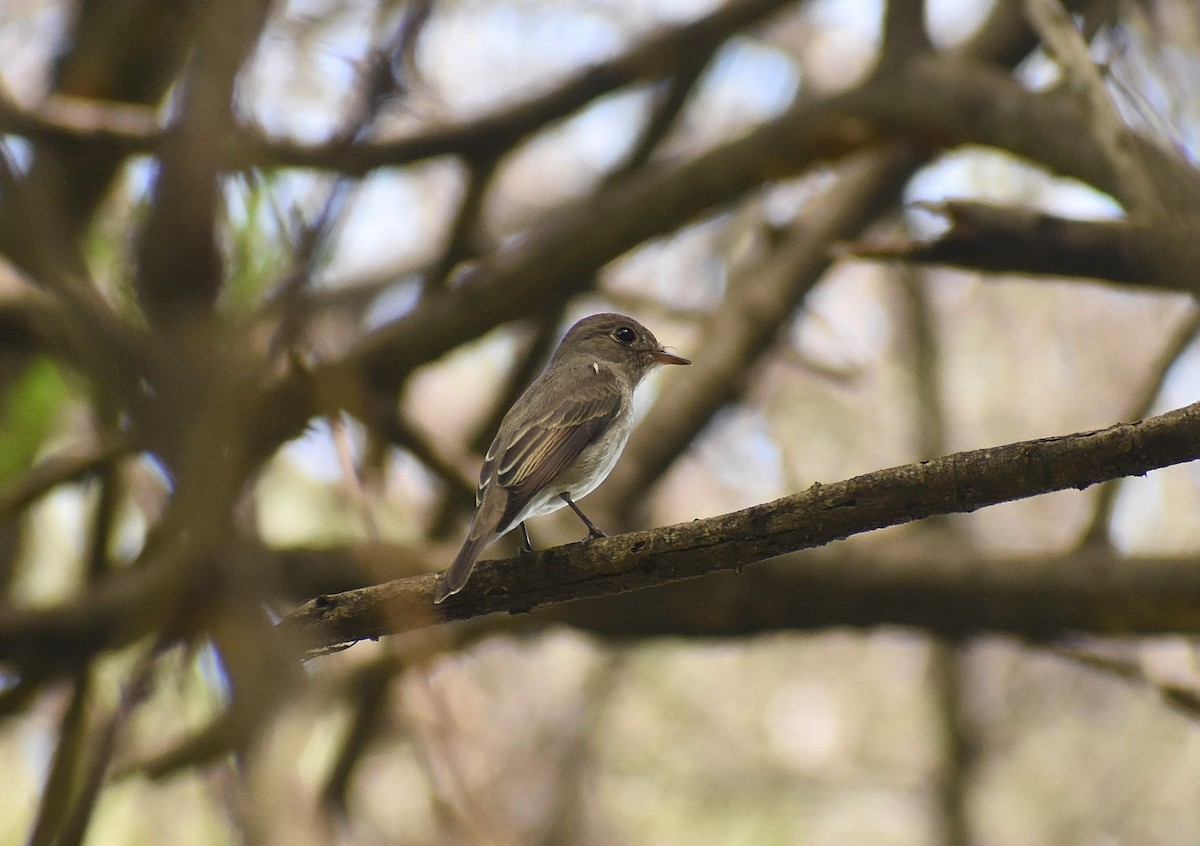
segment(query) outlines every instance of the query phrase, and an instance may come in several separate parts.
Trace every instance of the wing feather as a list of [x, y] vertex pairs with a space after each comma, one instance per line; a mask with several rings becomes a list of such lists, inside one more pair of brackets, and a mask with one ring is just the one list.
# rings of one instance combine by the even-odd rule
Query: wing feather
[[[499, 526], [504, 529], [523, 510], [542, 488], [570, 466], [589, 444], [593, 443], [620, 413], [621, 393], [615, 376], [604, 370], [596, 372], [587, 367], [584, 379], [575, 379], [559, 393], [566, 398], [533, 416], [512, 421], [512, 426], [503, 424], [489, 452], [480, 476], [479, 499], [491, 483], [506, 491], [507, 499]], [[537, 386], [553, 392], [557, 386], [550, 384]]]

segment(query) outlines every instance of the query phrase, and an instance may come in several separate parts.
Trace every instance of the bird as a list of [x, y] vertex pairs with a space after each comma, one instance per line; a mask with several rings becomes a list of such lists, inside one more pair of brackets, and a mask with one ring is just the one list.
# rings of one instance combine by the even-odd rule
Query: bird
[[587, 540], [605, 536], [574, 502], [592, 492], [613, 469], [628, 440], [632, 423], [632, 396], [642, 379], [658, 365], [689, 365], [691, 361], [664, 350], [651, 331], [632, 318], [618, 313], [601, 313], [582, 318], [567, 331], [544, 369], [506, 413], [484, 458], [477, 490], [477, 506], [464, 541], [435, 593], [434, 602], [440, 604], [463, 589], [481, 553], [497, 539], [519, 526], [523, 536], [522, 551], [533, 550], [524, 522], [569, 506], [588, 528]]

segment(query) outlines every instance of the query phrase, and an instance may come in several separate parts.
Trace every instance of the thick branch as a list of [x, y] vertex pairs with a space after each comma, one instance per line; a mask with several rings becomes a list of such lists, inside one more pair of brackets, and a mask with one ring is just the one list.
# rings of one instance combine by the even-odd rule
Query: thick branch
[[917, 54], [930, 51], [932, 46], [925, 29], [925, 0], [887, 0], [884, 15], [881, 55], [875, 73], [887, 73], [903, 64]]
[[952, 201], [925, 206], [928, 210], [944, 216], [950, 227], [931, 241], [899, 240], [868, 240], [848, 245], [844, 251], [860, 258], [898, 259], [925, 264], [938, 264], [989, 272], [1087, 278], [1194, 293], [1194, 285], [1183, 285], [1181, 276], [1172, 273], [1165, 277], [1155, 272], [1157, 264], [1148, 258], [1165, 250], [1183, 248], [1185, 239], [1195, 242], [1195, 235], [1173, 230], [1153, 230], [1135, 226], [1124, 220], [1085, 221], [1060, 217], [1029, 208], [1005, 206], [969, 201]]
[[[670, 231], [712, 208], [731, 201], [764, 182], [798, 172], [818, 161], [838, 158], [889, 137], [923, 137], [940, 147], [975, 142], [1011, 150], [1112, 192], [1119, 189], [1108, 162], [1101, 156], [1086, 157], [1074, 140], [1087, 130], [1086, 118], [1074, 99], [1057, 94], [1033, 95], [1004, 74], [986, 66], [953, 59], [923, 61], [862, 89], [819, 101], [803, 103], [751, 133], [677, 167], [647, 172], [638, 180], [621, 183], [570, 208], [557, 210], [513, 247], [494, 255], [469, 282], [441, 297], [429, 298], [420, 307], [367, 336], [352, 353], [350, 363], [364, 366], [385, 384], [397, 384], [418, 364], [436, 357], [504, 321], [521, 316], [522, 304], [553, 289], [557, 297], [569, 295], [574, 281], [648, 238]], [[1163, 193], [1200, 196], [1200, 178], [1163, 152], [1147, 148], [1146, 158], [1174, 163], [1174, 176], [1162, 184]], [[1196, 286], [1195, 274], [1179, 274], [1179, 284]], [[1179, 268], [1184, 255], [1179, 261], [1163, 262], [1160, 267]]]
[[227, 137], [234, 127], [233, 106], [235, 83], [242, 64], [253, 51], [270, 5], [262, 0], [237, 0], [222, 4], [218, 14], [215, 3], [199, 21], [199, 33], [190, 73], [183, 85], [182, 112], [166, 144], [160, 149], [159, 166], [152, 202], [140, 240], [134, 285], [146, 314], [152, 321], [201, 315], [213, 307], [223, 280], [214, 227], [218, 216], [219, 176], [224, 170], [227, 156], [217, 140]]
[[432, 575], [401, 579], [378, 586], [314, 599], [280, 624], [300, 637], [307, 648], [318, 648], [425, 627], [441, 620], [467, 619], [494, 612], [523, 612], [544, 604], [604, 596], [742, 567], [790, 552], [819, 546], [856, 534], [942, 514], [970, 512], [986, 506], [1074, 487], [1081, 489], [1097, 483], [1195, 459], [1200, 453], [1200, 403], [1153, 418], [1096, 431], [1015, 443], [879, 471], [717, 517], [558, 548], [525, 558], [481, 563], [467, 588], [441, 609], [430, 601], [438, 578]]
[[984, 632], [1004, 632], [1036, 640], [1083, 632], [1104, 635], [1191, 633], [1200, 632], [1200, 569], [1193, 558], [1124, 558], [1109, 549], [1093, 548], [1063, 556], [992, 558], [950, 549], [924, 556], [898, 557], [843, 549], [838, 554], [825, 550], [794, 554], [735, 575], [728, 573], [605, 598], [546, 607], [510, 623], [492, 618], [477, 621], [487, 630], [561, 623], [605, 637], [732, 637], [791, 630], [808, 631], [840, 626], [905, 625], [953, 638]]

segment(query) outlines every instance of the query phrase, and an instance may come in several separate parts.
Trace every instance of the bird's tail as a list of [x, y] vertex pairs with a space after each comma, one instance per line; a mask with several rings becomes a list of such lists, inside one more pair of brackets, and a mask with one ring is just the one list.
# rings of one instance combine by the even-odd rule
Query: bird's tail
[[470, 533], [451, 565], [446, 571], [434, 599], [435, 604], [440, 604], [446, 599], [462, 590], [466, 583], [479, 557], [485, 548], [489, 545], [491, 539], [487, 534], [477, 537]]

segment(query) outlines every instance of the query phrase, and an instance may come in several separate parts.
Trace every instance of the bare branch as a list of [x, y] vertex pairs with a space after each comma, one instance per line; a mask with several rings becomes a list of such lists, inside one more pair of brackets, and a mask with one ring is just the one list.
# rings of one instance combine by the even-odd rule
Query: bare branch
[[469, 163], [464, 193], [440, 254], [425, 274], [424, 285], [427, 290], [443, 289], [456, 265], [478, 253], [483, 246], [480, 242], [480, 224], [487, 193], [492, 184], [498, 160], [490, 157], [477, 157]]
[[[443, 620], [461, 620], [496, 612], [521, 613], [545, 604], [603, 596], [742, 567], [789, 552], [815, 547], [856, 534], [942, 514], [970, 512], [985, 506], [1069, 488], [1083, 488], [1105, 481], [1195, 459], [1200, 453], [1200, 403], [1153, 418], [1096, 431], [1010, 444], [879, 471], [830, 485], [815, 485], [806, 492], [713, 518], [562, 547], [517, 559], [482, 563], [465, 591], [441, 609], [431, 604], [438, 577], [431, 575], [402, 579], [382, 585], [314, 599], [280, 624], [311, 649], [425, 627]], [[1169, 600], [1177, 603], [1182, 594], [1172, 585]], [[1175, 626], [1188, 622], [1166, 613]], [[1183, 631], [1197, 625], [1193, 616]]]
[[93, 687], [91, 669], [84, 669], [74, 683], [69, 703], [59, 723], [58, 737], [36, 817], [28, 840], [29, 846], [50, 846], [54, 844], [71, 807], [71, 802], [86, 746], [87, 734], [87, 711]]
[[76, 481], [90, 473], [94, 472], [124, 453], [129, 447], [124, 437], [109, 437], [99, 442], [72, 450], [66, 450], [44, 459], [22, 479], [0, 495], [0, 520], [9, 519], [17, 512], [58, 485]]
[[646, 164], [662, 141], [671, 130], [699, 81], [712, 56], [710, 50], [691, 57], [690, 63], [681, 66], [665, 85], [665, 89], [658, 92], [650, 114], [625, 159], [607, 176], [610, 181], [627, 176]]
[[901, 239], [890, 240], [872, 239], [844, 245], [839, 252], [863, 258], [897, 259], [925, 264], [937, 264], [987, 272], [1075, 277], [1200, 294], [1200, 283], [1193, 274], [1159, 273], [1165, 268], [1151, 256], [1186, 250], [1197, 238], [1185, 230], [1138, 227], [1124, 220], [1077, 220], [1049, 214], [1031, 208], [1004, 206], [972, 201], [956, 200], [919, 206], [944, 217], [950, 227], [930, 241]]
[[226, 167], [227, 152], [223, 144], [212, 141], [228, 137], [234, 127], [233, 108], [235, 82], [240, 68], [257, 43], [270, 4], [264, 0], [239, 0], [223, 4], [221, 13], [201, 16], [195, 57], [185, 83], [181, 115], [160, 152], [160, 167], [153, 191], [153, 201], [140, 239], [134, 287], [150, 321], [203, 315], [213, 307], [223, 282], [223, 273], [216, 243], [215, 223], [219, 218], [218, 177]]
[[1031, 641], [1057, 640], [1073, 632], [1115, 636], [1196, 631], [1195, 597], [1200, 596], [1200, 575], [1193, 557], [1126, 558], [1111, 550], [1095, 548], [1060, 555], [988, 558], [949, 543], [933, 544], [926, 554], [889, 554], [887, 549], [864, 550], [855, 544], [787, 555], [736, 574], [728, 573], [585, 601], [541, 607], [530, 615], [479, 618], [454, 628], [463, 642], [497, 631], [538, 631], [561, 624], [614, 640], [661, 637], [732, 638], [784, 631], [819, 631], [834, 627], [910, 626], [953, 640], [980, 634], [1009, 633]]
[[163, 130], [157, 115], [157, 109], [144, 105], [52, 93], [41, 103], [26, 110], [10, 98], [0, 94], [0, 125], [9, 133], [20, 135], [36, 140], [61, 140], [65, 138], [89, 145], [99, 144], [123, 149], [129, 153], [153, 151], [160, 142]]

